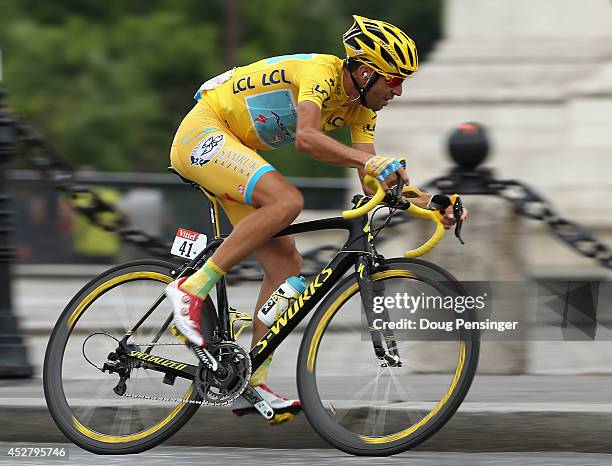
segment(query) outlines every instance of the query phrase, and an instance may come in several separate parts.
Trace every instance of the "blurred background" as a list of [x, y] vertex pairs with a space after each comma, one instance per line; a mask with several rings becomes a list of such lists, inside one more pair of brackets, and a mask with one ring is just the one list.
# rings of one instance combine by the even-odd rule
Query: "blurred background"
[[[406, 156], [412, 183], [421, 187], [456, 170], [456, 162], [448, 156], [449, 137], [461, 122], [480, 122], [489, 142], [482, 165], [490, 171], [467, 170], [477, 179], [518, 180], [549, 201], [558, 217], [570, 219], [601, 242], [592, 256], [608, 257], [612, 234], [612, 3], [608, 0], [520, 0], [334, 1], [330, 0], [202, 1], [189, 0], [91, 1], [67, 0], [49, 2], [0, 0], [0, 44], [5, 105], [45, 136], [77, 172], [78, 180], [127, 214], [133, 226], [170, 242], [178, 225], [205, 232], [207, 215], [199, 195], [167, 172], [169, 146], [179, 122], [194, 104], [193, 95], [202, 82], [224, 70], [270, 56], [302, 52], [320, 52], [343, 56], [341, 36], [357, 14], [393, 22], [417, 41], [422, 68], [404, 84], [403, 95], [379, 114], [375, 145], [379, 153]], [[15, 285], [15, 309], [31, 349], [44, 348], [50, 327], [73, 292], [108, 265], [148, 254], [93, 226], [75, 211], [75, 202], [44, 184], [24, 149], [11, 157], [9, 173], [17, 219]], [[471, 213], [464, 227], [465, 247], [449, 236], [428, 258], [465, 280], [522, 281], [568, 280], [603, 281], [610, 279], [610, 265], [580, 252], [581, 235], [575, 235], [573, 247], [557, 239], [549, 224], [529, 217], [526, 197], [486, 195], [465, 189], [465, 172], [455, 186]], [[480, 375], [609, 375], [612, 371], [612, 347], [609, 333], [599, 341], [564, 341], [559, 329], [544, 341], [486, 342], [482, 350]], [[354, 173], [312, 161], [309, 157], [288, 147], [262, 154], [305, 193], [307, 209], [300, 219], [334, 216], [359, 189]], [[412, 222], [398, 226], [393, 238], [380, 247], [385, 255], [398, 255], [424, 238], [430, 228]], [[581, 401], [579, 390], [567, 380], [546, 379], [540, 394], [566, 389]], [[476, 391], [476, 401], [503, 399], [506, 380]], [[325, 234], [297, 240], [304, 249], [338, 243], [342, 237]], [[510, 304], [514, 313], [530, 313], [530, 304], [519, 296]], [[514, 393], [525, 394], [539, 382], [531, 378], [513, 387]], [[276, 365], [279, 374], [292, 374], [294, 357]], [[41, 351], [31, 359], [36, 373], [40, 371]], [[340, 130], [333, 136], [347, 143], [349, 134]], [[256, 294], [255, 284], [246, 284], [246, 295]], [[32, 286], [45, 295], [32, 301]], [[598, 402], [611, 403], [598, 391]], [[600, 306], [609, 307], [609, 300], [600, 299]], [[581, 386], [599, 386], [590, 379]]]
[[[421, 55], [425, 57], [441, 36], [441, 1], [405, 1], [376, 5], [368, 1], [336, 2], [328, 0], [247, 2], [238, 0], [186, 1], [179, 4], [170, 1], [108, 2], [68, 0], [45, 6], [38, 2], [1, 0], [0, 45], [2, 52], [4, 86], [8, 89], [7, 105], [52, 142], [62, 156], [89, 182], [104, 186], [100, 195], [115, 203], [129, 191], [127, 211], [135, 204], [146, 202], [151, 211], [135, 220], [136, 226], [166, 237], [173, 235], [177, 221], [188, 227], [203, 229], [204, 225], [180, 207], [198, 201], [198, 194], [183, 187], [175, 176], [150, 176], [167, 173], [169, 146], [180, 121], [194, 104], [193, 95], [203, 81], [229, 68], [276, 55], [315, 51], [343, 56], [341, 35], [350, 25], [354, 13], [391, 20], [410, 32], [418, 42]], [[69, 255], [73, 261], [112, 261], [111, 252], [121, 247], [104, 234], [82, 239], [91, 232], [72, 215], [69, 203], [55, 192], [39, 192], [32, 197], [39, 185], [36, 173], [17, 171], [12, 175], [17, 181], [19, 221], [25, 236], [18, 238], [19, 261], [26, 263], [64, 262]], [[348, 188], [345, 169], [318, 163], [289, 146], [264, 154], [286, 176], [305, 178], [327, 177], [334, 180], [305, 181], [299, 186], [307, 192], [307, 208], [341, 208], [345, 205], [343, 194]], [[12, 168], [27, 170], [31, 168], [23, 155], [12, 160]], [[348, 143], [348, 130], [339, 130], [332, 135]], [[45, 243], [54, 240], [53, 249]], [[138, 254], [128, 250], [121, 254]], [[106, 250], [99, 245], [108, 242]]]

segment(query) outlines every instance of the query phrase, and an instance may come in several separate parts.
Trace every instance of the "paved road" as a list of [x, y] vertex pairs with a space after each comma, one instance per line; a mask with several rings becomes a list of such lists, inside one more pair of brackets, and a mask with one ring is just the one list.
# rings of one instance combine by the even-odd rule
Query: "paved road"
[[[62, 446], [66, 448], [69, 458], [46, 459], [40, 458], [13, 458], [6, 455], [10, 447], [24, 447], [47, 446], [40, 444], [18, 444], [0, 443], [0, 465], [60, 465], [64, 464], [79, 465], [133, 465], [135, 460], [149, 466], [165, 466], [169, 464], [219, 466], [235, 465], [254, 466], [271, 464], [332, 466], [349, 465], [369, 465], [373, 463], [373, 459], [349, 456], [337, 451], [314, 449], [295, 450], [283, 449], [210, 447], [159, 447], [136, 456], [98, 456], [69, 445], [48, 445], [55, 447]], [[401, 465], [408, 464], [412, 466], [448, 465], [458, 466], [499, 465], [553, 465], [561, 466], [578, 465], [607, 466], [612, 464], [612, 455], [600, 454], [556, 453], [455, 453], [409, 452], [391, 457], [375, 459], [376, 465]]]
[[[559, 452], [612, 453], [612, 405], [610, 401], [609, 378], [589, 376], [572, 377], [552, 376], [479, 376], [476, 380], [466, 400], [457, 413], [443, 429], [418, 448], [431, 452]], [[296, 449], [322, 449], [329, 447], [312, 429], [303, 415], [284, 425], [269, 428], [258, 416], [234, 417], [228, 408], [202, 408], [182, 430], [168, 441], [167, 445], [202, 446], [218, 446], [246, 448], [257, 446], [273, 449], [278, 446]], [[25, 381], [0, 381], [0, 442], [22, 442], [34, 439], [40, 442], [62, 442], [66, 441], [53, 422], [46, 407], [39, 378]], [[291, 396], [295, 390], [293, 379], [273, 378], [274, 387]]]
[[[612, 398], [610, 394], [610, 376], [601, 374], [600, 367], [609, 366], [612, 354], [612, 342], [558, 342], [558, 347], [549, 346], [546, 361], [554, 361], [551, 372], [559, 375], [559, 368], [569, 368], [571, 375], [490, 376], [479, 373], [464, 403], [457, 414], [442, 431], [422, 445], [420, 452], [384, 460], [390, 464], [592, 464], [612, 464], [612, 457], [603, 454], [612, 452]], [[286, 464], [325, 464], [362, 461], [325, 448], [326, 444], [313, 432], [303, 416], [272, 431], [257, 418], [238, 421], [228, 412], [220, 412], [214, 424], [209, 423], [206, 410], [202, 410], [168, 445], [186, 445], [160, 448], [141, 458], [152, 464], [180, 460], [202, 464], [255, 464], [283, 459]], [[38, 377], [26, 381], [0, 380], [0, 442], [20, 442], [33, 438], [41, 442], [66, 442], [51, 420], [43, 398], [39, 375], [50, 329], [68, 298], [86, 281], [81, 277], [66, 277], [60, 281], [38, 278], [16, 282], [16, 310], [26, 334], [30, 358]], [[276, 357], [271, 368], [270, 383], [277, 391], [295, 397], [295, 362], [300, 340], [296, 332], [283, 345], [283, 357]], [[94, 457], [71, 445], [72, 464], [119, 464], [124, 458]], [[579, 344], [587, 354], [597, 354], [597, 362], [584, 367], [571, 362], [572, 352], [563, 351], [565, 344]], [[255, 285], [247, 284], [236, 295], [237, 305], [246, 310], [257, 291]], [[0, 451], [0, 464], [46, 464], [40, 459], [14, 461]], [[218, 432], [233, 431], [235, 436], [219, 438]], [[274, 450], [279, 443], [292, 450]], [[253, 446], [267, 447], [271, 450], [247, 448]], [[551, 373], [538, 366], [540, 374]], [[520, 453], [528, 451], [553, 453]], [[535, 345], [551, 342], [531, 342]], [[345, 385], [335, 385], [344, 391]], [[38, 290], [34, 296], [30, 289]], [[54, 460], [48, 464], [61, 464]]]

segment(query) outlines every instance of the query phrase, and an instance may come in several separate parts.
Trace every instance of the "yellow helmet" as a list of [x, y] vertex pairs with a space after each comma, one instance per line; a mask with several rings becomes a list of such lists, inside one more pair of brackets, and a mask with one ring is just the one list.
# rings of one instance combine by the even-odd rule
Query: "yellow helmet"
[[418, 58], [416, 46], [413, 40], [397, 27], [383, 21], [369, 19], [361, 16], [353, 15], [354, 23], [343, 35], [344, 46], [348, 57], [359, 61], [371, 67], [377, 72], [383, 75], [397, 77], [407, 77], [418, 70]]

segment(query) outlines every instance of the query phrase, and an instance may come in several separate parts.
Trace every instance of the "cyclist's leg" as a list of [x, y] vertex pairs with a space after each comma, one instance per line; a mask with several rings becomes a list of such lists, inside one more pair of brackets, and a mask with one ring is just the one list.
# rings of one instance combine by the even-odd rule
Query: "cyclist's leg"
[[[267, 177], [278, 173], [271, 172], [264, 175], [255, 187], [254, 198], [260, 205], [237, 222], [236, 212], [231, 210], [230, 219], [235, 226], [231, 234], [210, 258], [222, 267], [228, 263], [232, 265], [242, 260], [252, 253], [262, 266], [264, 273], [264, 278], [253, 316], [253, 327], [252, 346], [269, 330], [257, 317], [257, 311], [288, 276], [300, 274], [301, 260], [292, 237], [270, 238], [277, 232], [292, 222], [301, 210], [302, 198], [298, 191], [295, 199], [285, 196], [278, 200], [275, 194], [279, 192], [297, 191], [293, 186], [283, 187], [272, 177]], [[271, 361], [271, 356], [253, 373], [251, 384], [265, 388], [268, 367]], [[274, 399], [277, 395], [270, 392], [271, 400], [275, 400], [275, 408], [297, 408], [299, 404], [298, 400]], [[257, 249], [252, 249], [254, 243]], [[271, 222], [273, 218], [277, 223]], [[230, 255], [229, 259], [225, 254]]]
[[[264, 272], [264, 278], [255, 309], [255, 311], [261, 308], [271, 295], [288, 277], [299, 275], [302, 263], [302, 258], [295, 246], [295, 240], [291, 237], [283, 237], [279, 238], [273, 238], [256, 250], [253, 255], [261, 265]], [[253, 325], [253, 335], [252, 346], [264, 335], [268, 328], [254, 314]]]
[[[303, 198], [300, 192], [276, 171], [269, 171], [258, 180], [252, 194], [251, 205], [256, 208], [238, 222], [229, 236], [213, 254], [212, 259], [222, 269], [226, 271], [269, 242], [274, 235], [293, 221], [301, 211], [303, 207]], [[272, 248], [265, 248], [269, 251]]]
[[[179, 320], [182, 312], [190, 326], [198, 319], [198, 309], [192, 310], [191, 305], [199, 300], [189, 301], [188, 297], [180, 296], [181, 291], [204, 299], [208, 292], [227, 270], [270, 240], [274, 234], [293, 221], [302, 209], [303, 200], [300, 192], [253, 150], [243, 145], [205, 106], [197, 105], [182, 123], [174, 140], [171, 153], [172, 166], [182, 175], [199, 183], [218, 197], [235, 227], [231, 234], [201, 269], [182, 283], [174, 284], [172, 290], [176, 302], [175, 321]], [[190, 340], [197, 344], [201, 341], [196, 332], [184, 327], [196, 340], [187, 335]], [[189, 303], [189, 310], [181, 309], [180, 298]]]
[[[253, 254], [261, 265], [264, 272], [264, 277], [253, 316], [253, 326], [251, 348], [265, 335], [269, 328], [258, 319], [257, 312], [265, 303], [273, 292], [289, 277], [299, 275], [301, 269], [302, 259], [296, 248], [292, 237], [282, 237], [272, 239], [256, 250]], [[251, 380], [251, 385], [259, 385], [266, 384], [268, 369], [272, 359], [272, 353], [253, 373]]]

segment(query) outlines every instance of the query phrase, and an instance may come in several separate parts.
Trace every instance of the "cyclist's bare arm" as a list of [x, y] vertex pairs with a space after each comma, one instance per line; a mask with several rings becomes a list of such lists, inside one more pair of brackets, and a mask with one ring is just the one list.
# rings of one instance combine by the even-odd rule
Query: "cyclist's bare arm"
[[[298, 118], [296, 136], [296, 148], [307, 153], [317, 160], [325, 163], [336, 164], [348, 167], [359, 168], [363, 168], [368, 161], [372, 158], [372, 154], [361, 151], [343, 144], [326, 135], [320, 130], [321, 110], [315, 103], [308, 101], [303, 101], [298, 104]], [[389, 189], [389, 183], [395, 181], [395, 173], [392, 173], [381, 183], [385, 189]], [[400, 169], [396, 171], [407, 183], [408, 179], [404, 169]], [[380, 169], [385, 165], [379, 165]]]
[[315, 103], [308, 101], [303, 101], [298, 104], [297, 109], [298, 116], [297, 123], [296, 140], [295, 145], [298, 150], [305, 152], [317, 160], [326, 163], [355, 168], [363, 168], [372, 155], [368, 153], [352, 148], [341, 143], [328, 136], [320, 130], [321, 114], [321, 110]]

